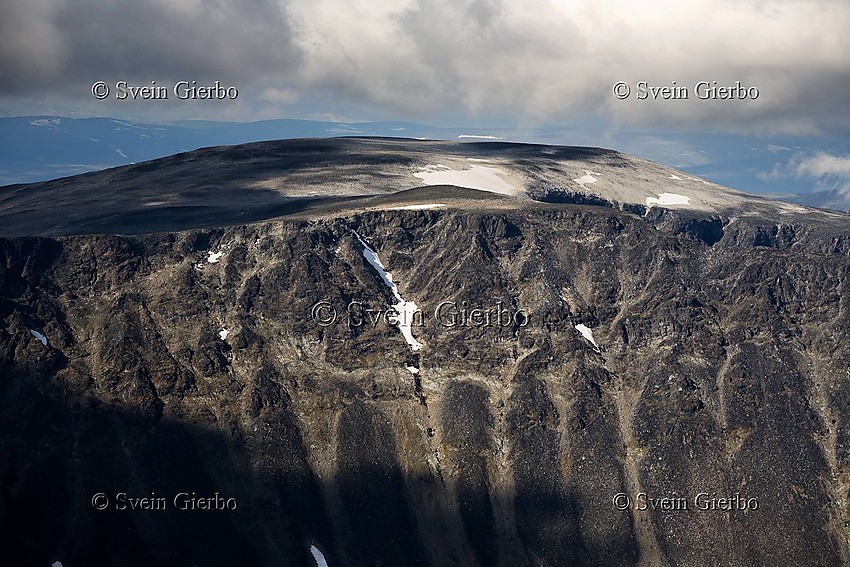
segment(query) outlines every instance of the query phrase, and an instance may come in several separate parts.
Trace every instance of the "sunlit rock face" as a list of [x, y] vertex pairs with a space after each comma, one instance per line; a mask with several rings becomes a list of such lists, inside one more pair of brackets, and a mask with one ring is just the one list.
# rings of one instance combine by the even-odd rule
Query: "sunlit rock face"
[[[13, 236], [0, 239], [0, 541], [12, 564], [65, 565], [411, 565], [835, 565], [850, 561], [847, 526], [850, 521], [850, 354], [848, 217], [788, 210], [785, 224], [738, 209], [699, 211], [645, 200], [683, 191], [653, 185], [629, 204], [597, 191], [598, 203], [581, 202], [606, 182], [604, 162], [571, 169], [569, 191], [534, 191], [509, 175], [527, 194], [511, 195], [439, 185], [323, 203], [262, 221], [202, 228], [166, 214], [168, 227], [131, 235]], [[441, 161], [427, 155], [409, 173]], [[635, 184], [649, 173], [634, 165]], [[689, 204], [708, 199], [691, 192]]]

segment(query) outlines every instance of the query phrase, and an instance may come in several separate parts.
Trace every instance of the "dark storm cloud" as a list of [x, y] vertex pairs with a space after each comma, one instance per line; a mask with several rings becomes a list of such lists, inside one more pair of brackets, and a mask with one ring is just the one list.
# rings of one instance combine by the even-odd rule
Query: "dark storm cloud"
[[54, 0], [33, 0], [29, 2], [3, 2], [0, 6], [0, 95], [15, 90], [25, 91], [36, 88], [41, 81], [55, 77], [61, 73], [65, 53], [55, 20], [56, 6]]
[[[451, 116], [462, 120], [480, 118], [530, 125], [596, 115], [618, 123], [787, 132], [850, 131], [850, 58], [850, 3], [842, 0], [798, 0], [756, 1], [709, 0], [636, 2], [620, 0], [316, 0], [192, 1], [122, 0], [108, 4], [88, 0], [21, 0], [0, 8], [0, 106], [62, 94], [67, 104], [95, 113], [86, 85], [95, 80], [220, 80], [238, 84], [240, 99], [228, 108], [228, 117], [245, 119], [291, 115], [297, 111], [376, 112], [404, 118], [429, 119]], [[758, 87], [760, 95], [756, 101], [705, 101], [695, 100], [663, 101], [616, 100], [611, 91], [616, 82], [683, 85], [692, 90], [702, 80]], [[189, 117], [209, 106], [150, 105], [141, 107], [153, 115], [170, 112]]]
[[295, 68], [298, 52], [292, 42], [292, 34], [286, 14], [276, 2], [266, 0], [228, 1], [124, 0], [105, 2], [94, 0], [35, 0], [31, 2], [4, 3], [0, 17], [0, 30], [3, 40], [0, 49], [1, 92], [26, 94], [65, 88], [98, 80], [162, 81], [185, 79], [234, 81], [245, 80], [256, 81], [270, 75], [276, 79]]

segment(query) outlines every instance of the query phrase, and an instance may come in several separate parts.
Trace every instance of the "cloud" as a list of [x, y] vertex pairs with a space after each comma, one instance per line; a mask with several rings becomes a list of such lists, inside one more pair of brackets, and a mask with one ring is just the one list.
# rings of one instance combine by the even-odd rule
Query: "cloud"
[[808, 157], [801, 160], [796, 166], [796, 172], [797, 176], [809, 176], [818, 178], [826, 176], [837, 176], [850, 178], [850, 156], [837, 156], [824, 153], [819, 153], [814, 156]]
[[[825, 191], [844, 196], [845, 198], [850, 197], [850, 155], [841, 156], [820, 152], [812, 156], [798, 158], [791, 164], [797, 177], [808, 177], [815, 180], [814, 191]], [[844, 202], [841, 208], [845, 208], [848, 203]]]
[[[92, 103], [85, 84], [95, 80], [220, 80], [238, 84], [241, 99], [232, 111], [247, 113], [277, 108], [281, 114], [322, 112], [376, 114], [414, 119], [526, 125], [568, 121], [587, 116], [603, 116], [618, 124], [785, 133], [850, 132], [850, 69], [846, 54], [850, 52], [850, 4], [842, 0], [807, 0], [753, 1], [713, 0], [632, 2], [623, 0], [392, 0], [254, 0], [248, 4], [231, 0], [183, 2], [160, 0], [119, 0], [109, 3], [86, 0], [33, 0], [0, 7], [0, 28], [4, 39], [0, 54], [0, 105], [57, 94], [80, 105]], [[611, 91], [617, 81], [686, 85], [692, 92], [697, 81], [717, 81], [720, 86], [740, 83], [760, 89], [758, 100], [672, 100], [616, 100]], [[193, 112], [200, 106], [171, 107], [149, 105], [150, 112]]]
[[813, 154], [806, 155], [798, 154], [791, 159], [784, 171], [785, 177], [794, 177], [812, 182], [811, 191], [794, 199], [797, 202], [808, 205], [846, 211], [850, 205], [850, 155], [837, 155], [826, 152], [818, 152]]
[[4, 2], [0, 10], [0, 93], [5, 93], [38, 85], [41, 81], [61, 74], [65, 56], [56, 20], [57, 4], [52, 0], [33, 0], [29, 2]]
[[69, 96], [91, 97], [88, 88], [95, 80], [104, 80], [113, 83], [119, 80], [143, 84], [184, 80], [244, 82], [251, 84], [265, 84], [267, 76], [276, 83], [297, 68], [298, 52], [292, 42], [292, 33], [284, 10], [273, 0], [222, 1], [218, 2], [163, 0], [116, 0], [109, 2], [94, 0], [36, 0], [32, 2], [4, 2], [0, 12], [0, 28], [3, 40], [0, 50], [0, 95], [27, 95], [57, 92]]
[[[326, 88], [344, 96], [407, 113], [436, 113], [448, 107], [473, 115], [512, 114], [517, 121], [546, 122], [597, 112], [624, 123], [688, 125], [810, 133], [826, 127], [849, 127], [845, 101], [850, 91], [850, 75], [846, 58], [850, 44], [843, 30], [850, 21], [850, 4], [828, 1], [816, 2], [742, 3], [735, 1], [647, 2], [531, 0], [521, 3], [492, 0], [420, 0], [403, 5], [362, 0], [350, 0], [340, 15], [334, 1], [294, 1], [290, 8], [304, 23], [301, 46], [307, 62], [307, 86]], [[697, 101], [660, 101], [616, 100], [610, 91], [616, 82], [687, 85], [690, 90], [701, 80], [727, 85], [740, 81], [761, 91], [756, 101]]]
[[262, 98], [268, 102], [273, 104], [284, 105], [288, 105], [298, 100], [299, 96], [297, 91], [290, 89], [266, 88], [262, 94]]

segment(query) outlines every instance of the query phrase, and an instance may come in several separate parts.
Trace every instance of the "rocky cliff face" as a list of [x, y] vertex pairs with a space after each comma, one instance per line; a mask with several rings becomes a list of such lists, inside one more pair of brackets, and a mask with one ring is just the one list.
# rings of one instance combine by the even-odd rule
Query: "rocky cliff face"
[[[833, 565], [850, 563], [850, 260], [830, 243], [765, 233], [756, 228], [726, 229], [718, 239], [610, 208], [565, 204], [538, 204], [511, 210], [391, 210], [155, 235], [0, 238], [0, 550], [17, 565], [250, 565], [311, 565], [320, 551], [331, 565], [694, 565]], [[404, 299], [420, 308], [410, 328], [421, 349], [412, 349], [386, 310], [398, 301], [363, 252], [365, 242], [376, 252]]]

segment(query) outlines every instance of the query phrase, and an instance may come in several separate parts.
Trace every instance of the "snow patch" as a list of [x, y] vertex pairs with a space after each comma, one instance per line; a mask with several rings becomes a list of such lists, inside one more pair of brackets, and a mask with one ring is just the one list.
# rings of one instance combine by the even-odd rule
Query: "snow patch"
[[220, 252], [214, 253], [211, 251], [207, 254], [209, 254], [207, 261], [208, 263], [213, 264], [218, 263], [224, 252]]
[[389, 210], [427, 210], [439, 208], [446, 205], [442, 203], [433, 203], [431, 204], [421, 204], [390, 208]]
[[42, 334], [37, 331], [30, 329], [31, 334], [40, 341], [43, 345], [43, 346], [47, 346], [48, 344], [47, 338]]
[[391, 322], [397, 323], [400, 330], [405, 340], [414, 352], [422, 348], [422, 344], [415, 339], [412, 334], [412, 325], [415, 315], [418, 309], [414, 301], [405, 301], [401, 296], [396, 285], [393, 281], [392, 274], [387, 271], [377, 254], [360, 236], [357, 232], [353, 232], [363, 247], [362, 253], [364, 257], [373, 267], [378, 273], [384, 283], [391, 291], [393, 295], [398, 302], [393, 306], [398, 315], [391, 318]]
[[653, 197], [646, 197], [646, 206], [650, 207], [654, 205], [664, 206], [675, 205], [689, 205], [690, 198], [683, 195], [672, 193], [660, 193], [657, 198]]
[[592, 171], [584, 170], [585, 175], [579, 178], [573, 180], [581, 185], [597, 183], [598, 179], [594, 175], [602, 175]]
[[671, 174], [669, 178], [669, 179], [674, 180], [681, 180], [681, 177], [678, 176], [674, 174]]
[[465, 134], [458, 135], [458, 139], [478, 139], [497, 140], [501, 140], [505, 138], [503, 137], [488, 135]]
[[708, 181], [698, 178], [688, 176], [687, 179], [700, 182], [706, 185], [709, 185], [710, 183]]
[[348, 127], [343, 128], [328, 128], [326, 131], [331, 134], [340, 135], [363, 134], [363, 131]]
[[789, 203], [780, 202], [776, 204], [781, 214], [790, 214], [794, 213], [803, 214], [807, 212], [807, 209], [801, 206]]
[[515, 195], [519, 193], [518, 189], [499, 176], [506, 173], [498, 168], [478, 165], [472, 165], [470, 169], [460, 170], [455, 170], [442, 166], [427, 166], [424, 170], [414, 173], [414, 177], [421, 179], [427, 185], [451, 185], [507, 195]]
[[218, 334], [221, 340], [226, 340], [229, 334], [229, 330], [227, 329], [221, 329]]
[[413, 366], [406, 366], [406, 369], [414, 375], [418, 375], [420, 372], [421, 371], [417, 368]]
[[575, 325], [575, 329], [588, 341], [592, 344], [598, 353], [599, 348], [594, 338], [593, 333], [591, 329], [585, 325], [580, 323]]
[[328, 567], [328, 564], [322, 552], [315, 546], [311, 544], [310, 551], [316, 563], [317, 567]]
[[53, 127], [58, 125], [62, 122], [60, 118], [53, 119], [41, 119], [33, 120], [29, 122], [31, 126], [48, 127]]

